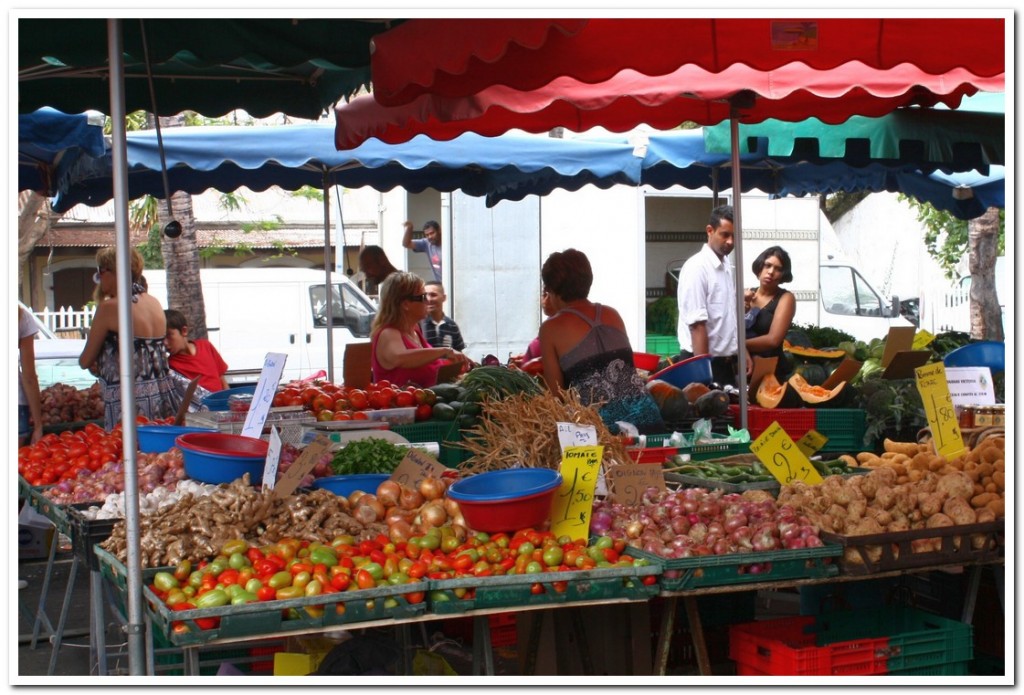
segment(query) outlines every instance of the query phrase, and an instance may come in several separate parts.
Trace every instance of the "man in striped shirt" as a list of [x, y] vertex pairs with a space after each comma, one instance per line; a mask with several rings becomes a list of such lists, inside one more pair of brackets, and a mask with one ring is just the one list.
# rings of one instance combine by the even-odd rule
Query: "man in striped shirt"
[[461, 352], [466, 347], [458, 326], [452, 319], [444, 315], [443, 306], [446, 296], [442, 283], [435, 281], [428, 281], [424, 283], [427, 300], [428, 316], [421, 321], [420, 326], [426, 340], [432, 347], [449, 347]]

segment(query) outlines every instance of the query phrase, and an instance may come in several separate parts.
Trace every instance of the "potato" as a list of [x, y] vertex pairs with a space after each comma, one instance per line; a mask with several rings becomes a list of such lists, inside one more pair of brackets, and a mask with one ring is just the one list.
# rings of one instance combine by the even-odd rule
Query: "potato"
[[942, 508], [943, 514], [959, 525], [976, 523], [977, 516], [975, 512], [967, 502], [959, 497], [951, 497], [944, 503]]
[[927, 528], [933, 528], [948, 527], [956, 525], [953, 519], [946, 514], [941, 512], [928, 516], [925, 526]]
[[994, 493], [984, 492], [971, 498], [970, 505], [976, 509], [984, 507], [991, 501], [999, 499], [999, 495]]
[[997, 499], [993, 500], [986, 504], [986, 508], [992, 511], [995, 515], [997, 519], [1005, 517], [1005, 501], [1002, 497]]
[[1005, 475], [1003, 471], [996, 470], [992, 475], [992, 480], [1000, 491], [1005, 490]]
[[856, 461], [862, 465], [873, 466], [878, 464], [879, 458], [877, 455], [872, 452], [861, 452], [856, 455]]
[[987, 523], [994, 522], [996, 519], [995, 513], [990, 509], [986, 507], [984, 507], [977, 509], [976, 516], [976, 523]]
[[909, 458], [913, 456], [919, 452], [919, 445], [915, 442], [895, 442], [888, 438], [883, 441], [883, 447], [886, 452], [890, 452], [901, 453], [905, 455]]

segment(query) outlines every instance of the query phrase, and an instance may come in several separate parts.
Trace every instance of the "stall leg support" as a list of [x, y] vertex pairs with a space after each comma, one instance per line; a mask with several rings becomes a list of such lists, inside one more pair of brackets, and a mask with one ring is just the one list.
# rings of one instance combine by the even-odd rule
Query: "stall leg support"
[[106, 653], [106, 622], [105, 618], [106, 614], [102, 591], [102, 574], [96, 570], [91, 570], [89, 584], [91, 604], [90, 617], [91, 634], [90, 645], [90, 665], [97, 675], [103, 676], [108, 675]]
[[678, 605], [678, 598], [673, 596], [666, 599], [658, 635], [658, 644], [655, 656], [654, 674], [659, 675], [665, 675], [667, 670], [667, 662], [674, 629], [675, 616]]
[[33, 627], [32, 637], [30, 645], [32, 649], [36, 648], [39, 636], [40, 626], [45, 621], [49, 636], [53, 634], [52, 625], [45, 613], [45, 606], [49, 591], [50, 584], [52, 577], [58, 543], [58, 533], [55, 531], [53, 540], [50, 545], [48, 558], [36, 614], [36, 618]]
[[711, 668], [706, 643], [704, 638], [702, 625], [698, 609], [696, 597], [688, 596], [683, 600], [691, 633], [700, 675], [711, 675]]
[[[66, 590], [56, 633], [51, 638], [53, 644], [48, 668], [47, 675], [51, 676], [55, 674], [58, 655], [60, 650], [68, 613], [70, 609], [72, 594], [76, 577], [79, 561], [77, 554], [73, 560], [71, 566]], [[54, 541], [56, 545], [56, 538]]]
[[475, 615], [473, 619], [473, 675], [494, 675], [493, 653], [490, 630], [489, 617], [485, 615]]

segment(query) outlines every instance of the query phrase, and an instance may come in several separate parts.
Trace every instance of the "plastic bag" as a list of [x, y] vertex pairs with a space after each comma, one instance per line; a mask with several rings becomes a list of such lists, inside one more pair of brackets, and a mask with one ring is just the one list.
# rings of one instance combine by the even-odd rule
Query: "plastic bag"
[[727, 428], [729, 433], [725, 440], [743, 443], [750, 443], [750, 435], [748, 429], [735, 429], [731, 426], [727, 426]]
[[418, 649], [413, 659], [412, 669], [415, 676], [454, 676], [458, 674], [445, 659], [444, 657], [437, 653], [422, 649]]
[[696, 421], [693, 425], [693, 429], [694, 435], [693, 440], [693, 444], [707, 443], [717, 441], [721, 441], [715, 439], [712, 433], [713, 422], [710, 419], [702, 418]]

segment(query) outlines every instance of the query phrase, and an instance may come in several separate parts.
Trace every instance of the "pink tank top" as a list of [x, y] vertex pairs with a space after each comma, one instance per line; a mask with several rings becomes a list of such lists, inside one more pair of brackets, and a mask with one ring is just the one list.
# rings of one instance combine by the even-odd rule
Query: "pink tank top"
[[[398, 386], [405, 386], [411, 383], [423, 388], [427, 388], [436, 384], [438, 371], [445, 361], [440, 358], [418, 368], [409, 368], [397, 367], [393, 369], [386, 369], [377, 361], [376, 346], [382, 329], [371, 338], [371, 371], [374, 383], [385, 379]], [[415, 344], [402, 335], [403, 343], [407, 349], [425, 348], [432, 347], [426, 342], [418, 325], [414, 328], [420, 344]]]

